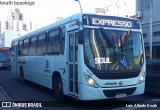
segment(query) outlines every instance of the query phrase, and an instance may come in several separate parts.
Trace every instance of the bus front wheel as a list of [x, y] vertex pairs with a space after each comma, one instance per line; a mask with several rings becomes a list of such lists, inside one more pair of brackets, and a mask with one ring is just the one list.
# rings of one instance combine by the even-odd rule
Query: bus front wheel
[[61, 77], [58, 75], [56, 77], [55, 75], [54, 82], [54, 92], [56, 100], [60, 101], [64, 101], [63, 87], [63, 85]]

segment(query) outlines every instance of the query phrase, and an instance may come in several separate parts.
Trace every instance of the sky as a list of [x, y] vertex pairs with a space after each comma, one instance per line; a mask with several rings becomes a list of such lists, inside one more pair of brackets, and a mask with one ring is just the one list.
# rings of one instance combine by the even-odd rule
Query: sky
[[[73, 0], [0, 0], [0, 16], [0, 20], [5, 20], [7, 17], [7, 15], [10, 15], [11, 11], [15, 9], [16, 8], [20, 9], [20, 12], [23, 13], [24, 19], [26, 21], [31, 21], [36, 24], [36, 28], [39, 28], [46, 25], [56, 21], [57, 17], [62, 17], [64, 18], [73, 14], [81, 12], [80, 11], [80, 9], [79, 2], [77, 2]], [[108, 7], [108, 11], [107, 10], [106, 14], [111, 15], [123, 16], [126, 14], [131, 16], [135, 14], [135, 0], [80, 0], [83, 12], [92, 13], [94, 13], [95, 9], [95, 7], [99, 8], [103, 8], [107, 9], [106, 7]], [[25, 2], [23, 1], [31, 2], [35, 3], [31, 6], [27, 5], [15, 5], [14, 2]], [[14, 3], [11, 5], [2, 5], [1, 3], [3, 2], [7, 2], [10, 1]], [[124, 4], [127, 4], [128, 7], [124, 7], [123, 3]]]

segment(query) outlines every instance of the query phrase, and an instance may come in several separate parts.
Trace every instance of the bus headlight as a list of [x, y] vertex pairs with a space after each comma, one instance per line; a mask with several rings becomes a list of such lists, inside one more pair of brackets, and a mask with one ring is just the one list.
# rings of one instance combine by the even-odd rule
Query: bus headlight
[[91, 86], [96, 88], [100, 87], [96, 81], [91, 77], [85, 74], [86, 75], [84, 75], [86, 80], [90, 87]]
[[145, 81], [145, 72], [142, 72], [142, 74], [140, 78], [139, 83], [140, 84]]

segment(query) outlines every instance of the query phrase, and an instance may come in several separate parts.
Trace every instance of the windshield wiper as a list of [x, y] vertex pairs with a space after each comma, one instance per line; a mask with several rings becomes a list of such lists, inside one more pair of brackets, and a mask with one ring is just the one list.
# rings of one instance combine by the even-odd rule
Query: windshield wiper
[[131, 30], [129, 30], [124, 37], [123, 44], [122, 43], [123, 48], [127, 49], [126, 47], [127, 41], [128, 43], [128, 38], [129, 38], [131, 34]]
[[[121, 55], [120, 61], [122, 66], [123, 66], [127, 67], [128, 65], [128, 61], [126, 57], [127, 55], [124, 54], [124, 50], [127, 50], [126, 45], [128, 41], [128, 37], [130, 36], [130, 29], [129, 31], [124, 33], [122, 37], [120, 34], [120, 40], [119, 38], [118, 43], [120, 43], [120, 50], [121, 50], [119, 54]], [[121, 67], [121, 66], [120, 65], [120, 67]]]
[[110, 38], [108, 36], [103, 28], [100, 28], [100, 31], [103, 36], [105, 36], [104, 39], [105, 39], [107, 43], [106, 44], [110, 47], [114, 47], [114, 45]]
[[122, 55], [122, 59], [123, 57], [124, 50], [127, 50], [126, 44], [127, 46], [128, 39], [130, 35], [130, 31], [132, 30], [127, 31], [129, 32], [125, 32], [123, 36], [120, 35], [120, 43], [121, 47], [120, 45]]
[[122, 38], [120, 34], [120, 43], [121, 47], [120, 45], [121, 51], [122, 59], [123, 57], [123, 52], [124, 46], [123, 48]]

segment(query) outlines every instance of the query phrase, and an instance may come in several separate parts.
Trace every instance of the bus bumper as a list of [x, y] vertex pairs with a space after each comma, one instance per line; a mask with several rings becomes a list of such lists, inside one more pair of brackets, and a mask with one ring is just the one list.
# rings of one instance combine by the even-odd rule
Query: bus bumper
[[145, 82], [143, 82], [143, 83], [135, 85], [135, 86], [122, 87], [106, 88], [96, 88], [88, 86], [89, 85], [81, 84], [80, 100], [100, 100], [104, 99], [117, 98], [121, 98], [134, 95], [139, 95], [144, 93], [145, 86]]
[[80, 94], [80, 100], [98, 100], [103, 99], [100, 92], [98, 88], [96, 88], [83, 84], [79, 84], [81, 85], [80, 88], [81, 88], [80, 91], [81, 89]]

